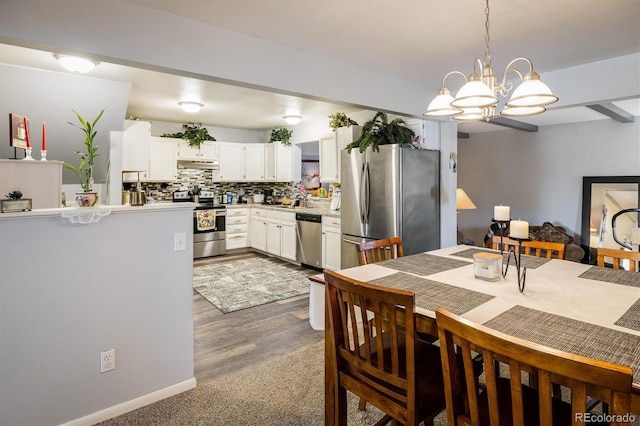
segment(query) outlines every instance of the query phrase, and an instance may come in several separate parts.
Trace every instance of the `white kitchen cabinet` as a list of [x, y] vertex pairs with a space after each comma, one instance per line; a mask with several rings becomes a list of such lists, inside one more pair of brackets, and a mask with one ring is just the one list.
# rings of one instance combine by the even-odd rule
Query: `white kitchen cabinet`
[[122, 172], [130, 172], [148, 171], [149, 163], [150, 127], [150, 123], [146, 121], [125, 120], [122, 135]]
[[230, 208], [226, 210], [226, 220], [225, 224], [226, 236], [226, 248], [229, 250], [248, 247], [249, 237], [249, 216], [250, 212], [249, 208]]
[[220, 164], [218, 173], [213, 174], [218, 177], [216, 180], [223, 182], [239, 182], [244, 181], [244, 144], [221, 142], [219, 144], [219, 160]]
[[320, 182], [325, 183], [333, 183], [340, 182], [340, 157], [341, 151], [345, 149], [347, 145], [359, 138], [362, 132], [362, 126], [351, 126], [337, 128], [335, 133], [332, 133], [322, 136], [319, 141], [320, 177]]
[[341, 219], [327, 216], [322, 216], [322, 267], [326, 269], [337, 270], [341, 269]]
[[151, 137], [149, 148], [149, 168], [148, 172], [142, 175], [144, 181], [166, 182], [175, 181], [177, 178], [177, 161], [178, 145], [174, 138]]
[[251, 208], [251, 215], [250, 240], [252, 248], [266, 252], [267, 248], [267, 212], [265, 209]]
[[219, 159], [218, 144], [213, 141], [206, 141], [202, 142], [199, 148], [189, 146], [189, 142], [183, 139], [176, 139], [178, 142], [178, 160], [203, 161], [215, 161]]
[[295, 213], [274, 211], [267, 210], [267, 252], [276, 256], [291, 260], [296, 260], [296, 226]]
[[264, 154], [265, 144], [245, 144], [244, 163], [244, 167], [245, 171], [244, 176], [244, 180], [248, 182], [259, 182], [265, 180], [264, 167], [265, 169]]
[[278, 142], [265, 144], [265, 180], [269, 181], [286, 182], [297, 182], [301, 181], [301, 149], [296, 145], [286, 146]]

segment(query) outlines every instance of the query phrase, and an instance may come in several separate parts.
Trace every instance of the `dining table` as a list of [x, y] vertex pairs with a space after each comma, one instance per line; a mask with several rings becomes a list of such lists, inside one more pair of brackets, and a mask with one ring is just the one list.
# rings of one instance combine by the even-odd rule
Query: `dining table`
[[[514, 254], [478, 247], [458, 245], [371, 264], [339, 270], [338, 273], [350, 278], [380, 286], [415, 292], [416, 331], [438, 336], [434, 310], [441, 307], [465, 318], [506, 334], [560, 350], [631, 367], [633, 372], [632, 413], [640, 416], [640, 273], [601, 267], [559, 259], [549, 259], [522, 255], [520, 261], [520, 278], [526, 267], [524, 289], [520, 292]], [[334, 355], [331, 332], [325, 307], [325, 403], [326, 425], [336, 424], [335, 409], [337, 393]], [[503, 269], [509, 263], [506, 273], [496, 281], [475, 278], [474, 254], [495, 253], [503, 255]], [[315, 282], [322, 282], [322, 275], [316, 275]]]

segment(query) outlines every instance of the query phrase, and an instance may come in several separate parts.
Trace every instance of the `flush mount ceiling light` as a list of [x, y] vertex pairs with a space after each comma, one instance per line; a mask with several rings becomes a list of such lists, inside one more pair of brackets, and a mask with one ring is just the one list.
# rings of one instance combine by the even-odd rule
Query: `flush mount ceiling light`
[[[484, 120], [488, 121], [494, 116], [495, 108], [499, 101], [497, 97], [498, 92], [502, 97], [507, 97], [513, 88], [513, 83], [505, 81], [509, 72], [516, 73], [522, 82], [513, 92], [501, 114], [507, 116], [526, 116], [538, 114], [546, 111], [545, 106], [558, 101], [558, 99], [545, 84], [541, 82], [539, 74], [533, 71], [533, 65], [531, 60], [525, 57], [518, 57], [509, 62], [498, 85], [491, 63], [489, 43], [489, 0], [486, 0], [485, 16], [486, 20], [485, 51], [484, 62], [476, 57], [473, 71], [467, 79], [465, 74], [459, 71], [452, 71], [446, 74], [442, 81], [442, 86], [437, 95], [432, 101], [424, 115], [432, 117], [453, 117], [458, 120]], [[459, 74], [465, 79], [465, 83], [454, 98], [445, 84], [445, 80], [452, 74]], [[523, 61], [529, 64], [529, 71], [524, 75], [512, 65], [519, 61]]]
[[302, 117], [299, 115], [286, 115], [282, 117], [285, 120], [287, 124], [294, 125], [300, 123]]
[[185, 112], [191, 113], [195, 113], [200, 111], [200, 110], [204, 105], [204, 104], [196, 102], [191, 102], [186, 101], [182, 102], [178, 102], [178, 103]]
[[60, 64], [66, 69], [72, 72], [79, 73], [85, 73], [93, 69], [99, 62], [90, 60], [85, 58], [73, 56], [59, 55], [54, 55]]

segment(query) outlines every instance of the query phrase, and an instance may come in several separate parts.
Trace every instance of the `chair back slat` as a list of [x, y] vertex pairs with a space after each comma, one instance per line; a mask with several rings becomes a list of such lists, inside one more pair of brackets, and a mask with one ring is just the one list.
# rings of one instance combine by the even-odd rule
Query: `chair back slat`
[[548, 259], [555, 258], [564, 260], [565, 254], [566, 245], [562, 243], [559, 243], [533, 240], [535, 241], [527, 241], [522, 244], [524, 250], [524, 254], [531, 255], [538, 257], [545, 257]]
[[629, 269], [632, 273], [640, 270], [637, 265], [640, 260], [640, 252], [635, 252], [618, 249], [602, 248], [597, 248], [597, 265], [601, 267], [605, 267], [605, 257], [611, 257], [613, 260], [613, 269], [620, 269], [620, 260], [629, 260]]
[[[453, 397], [446, 395], [448, 424], [458, 424], [457, 419], [465, 419], [470, 424], [486, 424], [496, 425], [504, 421], [517, 425], [524, 424], [524, 420], [538, 420], [538, 424], [555, 424], [560, 414], [565, 423], [575, 424], [581, 418], [577, 414], [586, 412], [588, 396], [597, 396], [600, 401], [609, 404], [611, 418], [629, 413], [631, 408], [632, 372], [630, 367], [613, 364], [552, 349], [501, 333], [453, 314], [439, 307], [436, 311], [436, 319], [441, 346], [445, 391], [450, 393], [457, 377], [461, 374], [466, 376], [467, 392], [465, 403], [456, 404]], [[466, 351], [482, 353], [486, 380], [486, 392], [471, 385], [469, 376], [474, 374], [465, 366], [464, 372], [459, 372], [454, 353], [461, 352], [464, 360]], [[564, 403], [553, 396], [553, 387], [557, 383], [570, 389], [571, 405]], [[532, 387], [522, 383], [522, 371], [537, 376], [537, 387]], [[508, 378], [500, 377], [499, 371], [493, 371], [495, 364], [508, 365]], [[558, 404], [567, 408], [556, 410]]]
[[356, 249], [358, 254], [358, 260], [360, 265], [362, 265], [403, 257], [403, 253], [402, 238], [398, 236], [394, 237], [361, 243], [356, 245]]

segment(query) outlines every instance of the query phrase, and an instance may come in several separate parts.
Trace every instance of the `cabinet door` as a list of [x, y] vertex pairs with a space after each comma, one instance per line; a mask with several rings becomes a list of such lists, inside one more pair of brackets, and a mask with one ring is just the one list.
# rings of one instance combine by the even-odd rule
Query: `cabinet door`
[[201, 160], [215, 161], [219, 160], [219, 156], [218, 145], [215, 141], [206, 141], [201, 144], [199, 152], [200, 157], [198, 158]]
[[264, 181], [264, 144], [245, 144], [245, 173], [244, 180], [250, 182], [255, 182]]
[[292, 260], [296, 261], [296, 226], [295, 222], [281, 222], [280, 228], [281, 232], [281, 248], [280, 253], [281, 257]]
[[146, 181], [157, 181], [164, 182], [175, 181], [177, 177], [177, 153], [178, 147], [174, 139], [161, 138], [157, 137], [152, 137], [150, 142], [149, 151], [149, 171], [145, 178]]
[[301, 182], [301, 149], [297, 145], [285, 146], [278, 143], [277, 145], [276, 158], [276, 181], [281, 182]]
[[275, 255], [280, 256], [281, 248], [281, 243], [280, 220], [271, 219], [267, 219], [267, 252]]
[[319, 139], [319, 154], [320, 182], [327, 183], [332, 183], [339, 182], [339, 169], [337, 144], [335, 134], [332, 133]]
[[323, 233], [323, 268], [334, 270], [338, 270], [341, 269], [341, 254], [340, 250], [341, 246], [341, 234], [339, 230], [327, 229]]
[[149, 163], [150, 123], [145, 121], [125, 120], [124, 127], [122, 134], [122, 171], [136, 171], [145, 172], [149, 170]]
[[200, 149], [189, 146], [188, 141], [179, 138], [178, 159], [181, 160], [200, 160], [201, 158]]
[[258, 217], [251, 219], [251, 226], [250, 233], [251, 247], [258, 250], [265, 251], [267, 250], [267, 219]]
[[276, 181], [276, 173], [277, 175], [276, 165], [277, 161], [276, 156], [277, 156], [276, 152], [277, 144], [275, 143], [266, 143], [265, 146], [265, 158], [264, 162], [265, 166], [265, 181]]
[[220, 165], [219, 171], [220, 181], [243, 181], [245, 173], [244, 168], [244, 144], [226, 143], [219, 143], [219, 159]]

